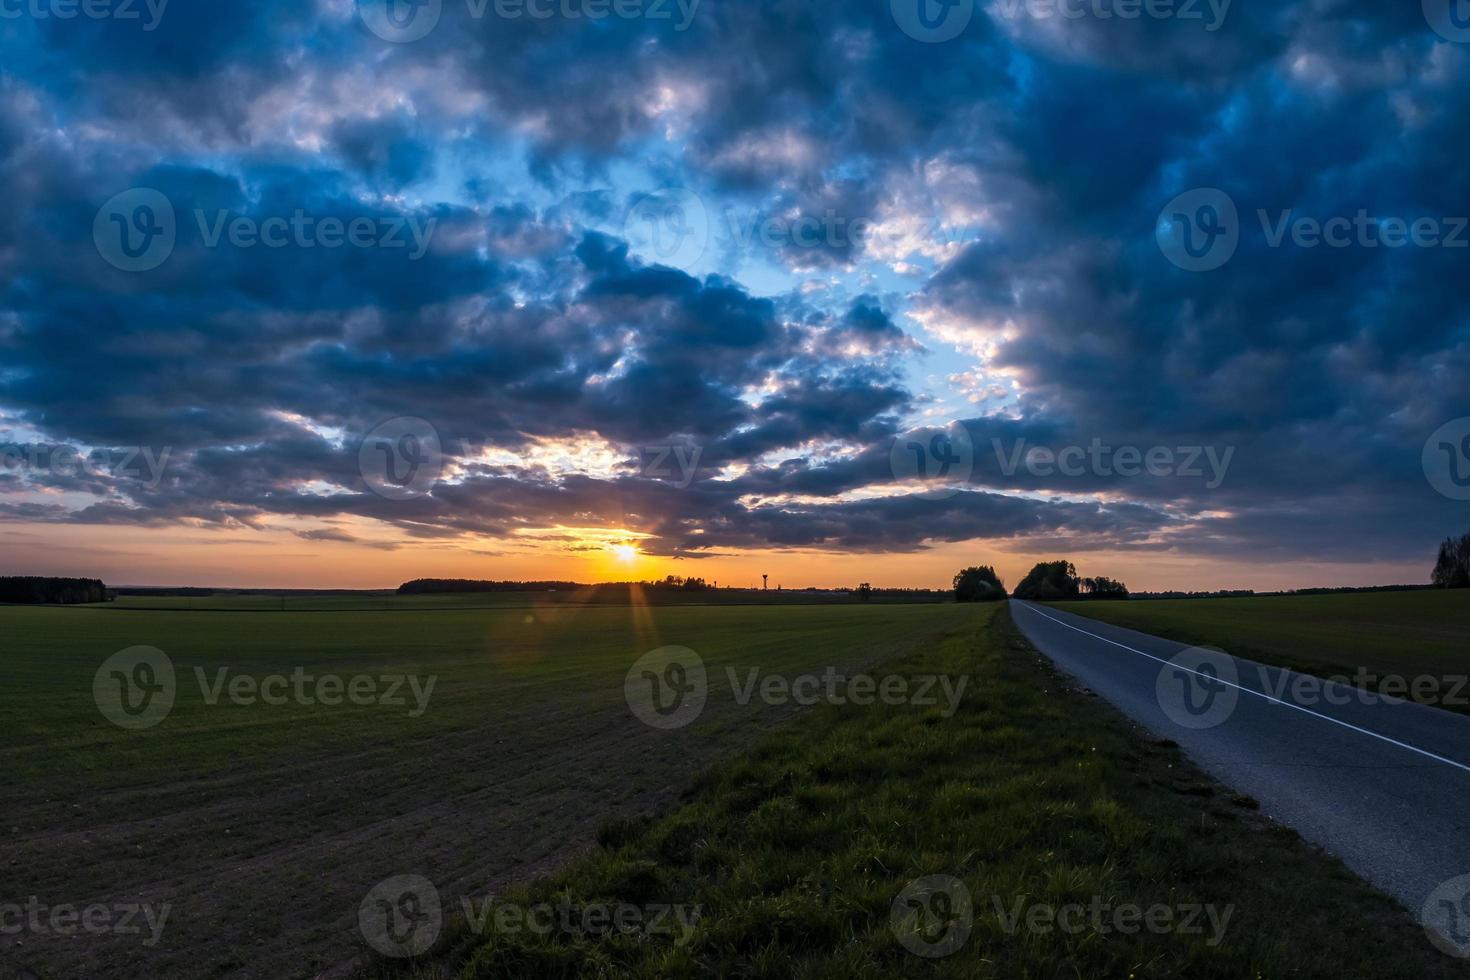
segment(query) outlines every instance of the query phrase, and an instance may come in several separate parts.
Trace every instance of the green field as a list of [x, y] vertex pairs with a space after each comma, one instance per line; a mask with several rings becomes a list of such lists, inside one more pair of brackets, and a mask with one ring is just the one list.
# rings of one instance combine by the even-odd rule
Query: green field
[[[406, 969], [423, 977], [742, 976], [1268, 976], [1407, 977], [1453, 975], [1403, 910], [1203, 778], [1170, 746], [1145, 743], [1106, 706], [1072, 692], [1015, 633], [1001, 605], [615, 605], [550, 601], [484, 609], [463, 597], [432, 608], [210, 611], [173, 607], [0, 608], [1, 906], [36, 896], [49, 905], [129, 902], [171, 907], [156, 947], [133, 935], [0, 937], [0, 973], [58, 977], [344, 977], [367, 953], [358, 910], [383, 879], [415, 874], [433, 882], [449, 916], [433, 961]], [[661, 903], [701, 909], [689, 940], [472, 932], [457, 910], [493, 897], [498, 903]], [[864, 666], [877, 678], [967, 684], [952, 705], [740, 703], [724, 669], [787, 678]], [[435, 679], [422, 705], [209, 702], [196, 679], [285, 676], [299, 669], [314, 676]], [[1092, 901], [1118, 906], [1231, 908], [1224, 932], [1108, 934], [1007, 929], [995, 910]], [[641, 654], [671, 643], [694, 649], [708, 668], [709, 704], [689, 727], [663, 731], [638, 721], [625, 698], [624, 679]], [[140, 644], [164, 650], [178, 675], [177, 703], [156, 727], [127, 732], [108, 721], [94, 699], [94, 677], [111, 654]], [[973, 934], [954, 955], [932, 961], [904, 949], [932, 931], [923, 920], [892, 926], [889, 912], [905, 883], [928, 874], [963, 880], [974, 899]], [[399, 977], [404, 962], [367, 961], [362, 971]]]
[[[1233, 655], [1324, 677], [1351, 678], [1362, 667], [1371, 677], [1438, 678], [1437, 690], [1448, 696], [1470, 671], [1470, 594], [1464, 591], [1426, 590], [1301, 596], [1271, 596], [1209, 599], [1055, 602], [1059, 609], [1192, 645], [1213, 646]], [[1454, 699], [1441, 705], [1453, 710], [1470, 711], [1470, 707]], [[1443, 698], [1432, 696], [1418, 699], [1438, 705]], [[1460, 697], [1470, 698], [1470, 687]]]
[[[944, 638], [889, 666], [900, 675], [950, 674], [973, 677], [977, 692], [951, 718], [915, 705], [824, 706], [699, 779], [680, 808], [659, 820], [606, 830], [601, 846], [559, 873], [502, 895], [452, 930], [439, 955], [411, 968], [383, 959], [367, 974], [387, 978], [623, 977], [884, 978], [895, 976], [989, 978], [1417, 978], [1463, 976], [1462, 964], [1435, 951], [1405, 911], [1326, 857], [1205, 780], [1170, 743], [1146, 742], [1111, 708], [1070, 688], [1019, 636], [1002, 606], [987, 606]], [[665, 936], [588, 928], [579, 911], [611, 907], [676, 907], [699, 912], [697, 927]], [[573, 928], [538, 934], [517, 910], [562, 909]], [[1156, 931], [1113, 914], [1128, 909], [1158, 911]], [[1165, 922], [1165, 911], [1203, 909], [1216, 912], [1186, 926], [1184, 912]], [[940, 889], [915, 893], [910, 881], [944, 875]], [[1097, 919], [1062, 911], [1097, 907]]]
[[[49, 976], [289, 977], [329, 967], [358, 952], [356, 908], [373, 882], [409, 870], [443, 881], [446, 895], [486, 891], [561, 863], [611, 818], [656, 810], [708, 762], [736, 750], [798, 709], [733, 702], [723, 670], [726, 665], [789, 674], [892, 656], [975, 614], [955, 605], [641, 607], [524, 602], [520, 608], [315, 612], [145, 610], [118, 605], [81, 608], [0, 607], [0, 801], [4, 903], [36, 895], [51, 904], [107, 901], [168, 902], [173, 908], [159, 946], [145, 950], [134, 937], [25, 937], [24, 946], [0, 945], [0, 964]], [[425, 711], [382, 705], [208, 704], [195, 677], [290, 675], [299, 666], [311, 675], [437, 677]], [[668, 643], [697, 650], [710, 668], [709, 706], [695, 724], [671, 734], [635, 721], [623, 697], [624, 674], [639, 655]], [[165, 721], [146, 731], [124, 731], [105, 720], [93, 699], [93, 676], [109, 655], [136, 644], [157, 647], [171, 658], [178, 674], [178, 701]]]

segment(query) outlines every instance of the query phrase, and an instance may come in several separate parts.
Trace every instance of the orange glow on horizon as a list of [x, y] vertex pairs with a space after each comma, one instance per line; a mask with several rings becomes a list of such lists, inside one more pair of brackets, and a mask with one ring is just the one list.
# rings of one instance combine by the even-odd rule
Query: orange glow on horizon
[[797, 550], [726, 550], [709, 558], [670, 558], [642, 552], [638, 533], [620, 529], [578, 530], [544, 539], [516, 535], [508, 539], [383, 537], [392, 531], [370, 522], [333, 522], [358, 540], [304, 539], [283, 526], [265, 529], [17, 524], [0, 525], [0, 548], [8, 574], [98, 577], [112, 586], [337, 589], [391, 589], [414, 578], [575, 581], [589, 583], [698, 576], [724, 587], [760, 589], [762, 573], [769, 573], [771, 589], [851, 587], [868, 580], [878, 587], [947, 589], [960, 567], [990, 563], [1012, 587], [1035, 562], [1066, 557], [1085, 575], [1101, 574], [1120, 579], [1135, 591], [1290, 588], [1424, 583], [1431, 563], [1266, 563], [1154, 551], [1036, 551], [1015, 549], [1012, 542], [982, 541], [937, 544], [920, 551], [871, 555]]

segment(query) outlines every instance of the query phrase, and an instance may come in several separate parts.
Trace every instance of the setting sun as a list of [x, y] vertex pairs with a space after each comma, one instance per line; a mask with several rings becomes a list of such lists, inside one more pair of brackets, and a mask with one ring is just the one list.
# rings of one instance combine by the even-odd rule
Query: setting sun
[[636, 547], [629, 544], [615, 544], [610, 546], [610, 550], [619, 562], [626, 563], [633, 563], [637, 558], [639, 553]]

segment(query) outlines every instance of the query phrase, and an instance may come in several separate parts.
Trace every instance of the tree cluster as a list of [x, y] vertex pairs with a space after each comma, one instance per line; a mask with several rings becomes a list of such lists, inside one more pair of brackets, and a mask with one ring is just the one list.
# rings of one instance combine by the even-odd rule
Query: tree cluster
[[953, 586], [956, 602], [975, 602], [998, 601], [1006, 598], [1005, 585], [991, 566], [976, 566], [963, 569], [954, 576]]
[[27, 604], [79, 604], [111, 601], [113, 596], [102, 581], [94, 579], [16, 576], [12, 577], [0, 577], [0, 602]]
[[677, 576], [671, 574], [661, 581], [651, 585], [656, 588], [673, 589], [685, 591], [706, 591], [711, 587], [703, 577], [690, 577], [686, 578]]
[[1015, 589], [1014, 596], [1019, 599], [1034, 601], [1052, 601], [1080, 598], [1081, 583], [1071, 561], [1038, 562]]
[[1129, 590], [1123, 582], [1100, 576], [1095, 578], [1089, 577], [1081, 579], [1081, 587], [1083, 594], [1083, 598], [1102, 599], [1125, 599], [1129, 597]]
[[563, 590], [573, 590], [587, 587], [577, 583], [550, 581], [528, 582], [470, 580], [457, 579], [419, 579], [401, 584], [397, 594], [444, 594], [467, 593], [524, 592]]

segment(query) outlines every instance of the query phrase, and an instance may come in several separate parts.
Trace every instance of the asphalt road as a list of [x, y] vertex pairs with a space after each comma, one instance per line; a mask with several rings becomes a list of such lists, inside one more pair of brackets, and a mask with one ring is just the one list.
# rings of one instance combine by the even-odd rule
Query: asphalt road
[[1470, 957], [1470, 717], [1381, 696], [1243, 659], [1229, 657], [1034, 604], [1011, 601], [1015, 621], [1032, 643], [1059, 667], [1158, 736], [1176, 740], [1194, 762], [1224, 784], [1259, 801], [1263, 812], [1335, 855], [1365, 879], [1397, 898], [1457, 951]]

